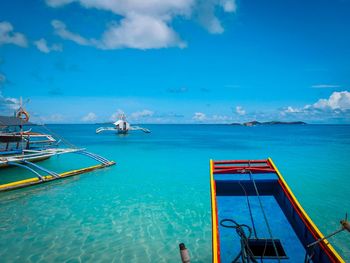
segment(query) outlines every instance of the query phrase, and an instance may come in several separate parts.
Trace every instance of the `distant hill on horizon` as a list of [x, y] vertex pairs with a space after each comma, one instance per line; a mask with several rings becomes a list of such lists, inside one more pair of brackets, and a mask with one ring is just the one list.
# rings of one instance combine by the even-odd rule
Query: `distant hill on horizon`
[[302, 121], [294, 121], [290, 122], [278, 121], [271, 121], [265, 122], [253, 121], [249, 121], [251, 122], [237, 123], [232, 123], [229, 125], [238, 125], [251, 127], [249, 126], [267, 125], [303, 125], [308, 124]]

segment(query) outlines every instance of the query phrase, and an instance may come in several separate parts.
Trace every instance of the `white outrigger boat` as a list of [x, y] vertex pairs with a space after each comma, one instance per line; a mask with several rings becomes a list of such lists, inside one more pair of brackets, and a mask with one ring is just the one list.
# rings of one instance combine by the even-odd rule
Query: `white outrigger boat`
[[[58, 148], [58, 144], [62, 141], [55, 139], [52, 135], [33, 132], [31, 130], [23, 131], [23, 127], [36, 125], [29, 122], [29, 115], [21, 106], [13, 117], [5, 116], [0, 116], [0, 169], [8, 167], [18, 167], [26, 169], [35, 175], [35, 177], [8, 183], [0, 184], [0, 192], [24, 187], [42, 183], [54, 180], [72, 176], [107, 167], [116, 163], [94, 153], [87, 152], [84, 148], [78, 148], [72, 145], [68, 148]], [[74, 153], [84, 155], [97, 161], [99, 164], [69, 171], [62, 173], [58, 173], [48, 169], [35, 163], [56, 156], [69, 153]]]
[[96, 129], [96, 133], [100, 133], [106, 131], [113, 131], [117, 133], [118, 134], [126, 134], [130, 131], [133, 131], [140, 130], [146, 133], [148, 133], [152, 132], [148, 129], [142, 127], [136, 126], [131, 126], [126, 120], [126, 116], [123, 114], [122, 113], [119, 117], [119, 118], [120, 119], [113, 123], [114, 127], [100, 127]]

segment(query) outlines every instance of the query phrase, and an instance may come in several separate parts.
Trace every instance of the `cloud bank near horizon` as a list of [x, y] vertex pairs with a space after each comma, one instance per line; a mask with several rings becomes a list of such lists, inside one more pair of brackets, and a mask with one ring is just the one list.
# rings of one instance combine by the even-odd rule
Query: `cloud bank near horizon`
[[[78, 111], [73, 115], [57, 111], [47, 115], [38, 117], [35, 113], [33, 117], [35, 121], [50, 123], [84, 123], [107, 122], [112, 122], [118, 119], [121, 114], [125, 114], [129, 121], [140, 123], [184, 123], [215, 124], [239, 122], [243, 122], [255, 120], [262, 121], [270, 121], [274, 120], [287, 121], [303, 121], [313, 123], [350, 123], [350, 92], [345, 90], [331, 93], [328, 98], [321, 98], [311, 104], [308, 104], [302, 107], [298, 107], [288, 106], [274, 109], [267, 111], [251, 110], [247, 107], [244, 108], [238, 105], [234, 107], [228, 108], [228, 113], [218, 111], [213, 113], [207, 111], [203, 108], [188, 114], [181, 112], [165, 112], [154, 108], [154, 103], [149, 103], [143, 104], [135, 103], [134, 110], [126, 110], [118, 109], [113, 112], [102, 112], [104, 113]], [[0, 109], [2, 113], [12, 114], [19, 106], [19, 100], [15, 98], [7, 97], [0, 93]], [[125, 101], [126, 105], [131, 103]]]

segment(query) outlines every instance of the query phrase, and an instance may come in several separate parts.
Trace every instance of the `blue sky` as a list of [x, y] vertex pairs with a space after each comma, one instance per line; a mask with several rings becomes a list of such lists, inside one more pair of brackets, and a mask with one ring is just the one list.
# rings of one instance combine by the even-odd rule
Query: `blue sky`
[[31, 100], [25, 105], [32, 115], [33, 120], [46, 122], [73, 123], [109, 121], [120, 112], [125, 112], [131, 121], [141, 123], [226, 123], [253, 120], [302, 120], [313, 123], [350, 123], [350, 0], [310, 0], [306, 1], [286, 0], [210, 0], [206, 1], [184, 0], [156, 0], [142, 1], [134, 0], [102, 1], [80, 0], [3, 0], [0, 4], [0, 108], [1, 114], [7, 114], [17, 107], [19, 96]]

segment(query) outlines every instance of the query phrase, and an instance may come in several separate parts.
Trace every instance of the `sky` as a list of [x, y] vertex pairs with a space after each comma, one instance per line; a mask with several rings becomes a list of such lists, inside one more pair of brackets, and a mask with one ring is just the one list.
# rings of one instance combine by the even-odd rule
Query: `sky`
[[12, 114], [19, 104], [19, 98], [22, 97], [32, 121], [48, 123], [85, 123], [108, 122], [116, 119], [120, 113], [125, 113], [131, 122], [140, 123], [229, 123], [256, 120], [305, 121], [309, 123], [321, 123], [350, 124], [350, 0], [340, 0], [186, 0], [0, 0], [0, 115]]

